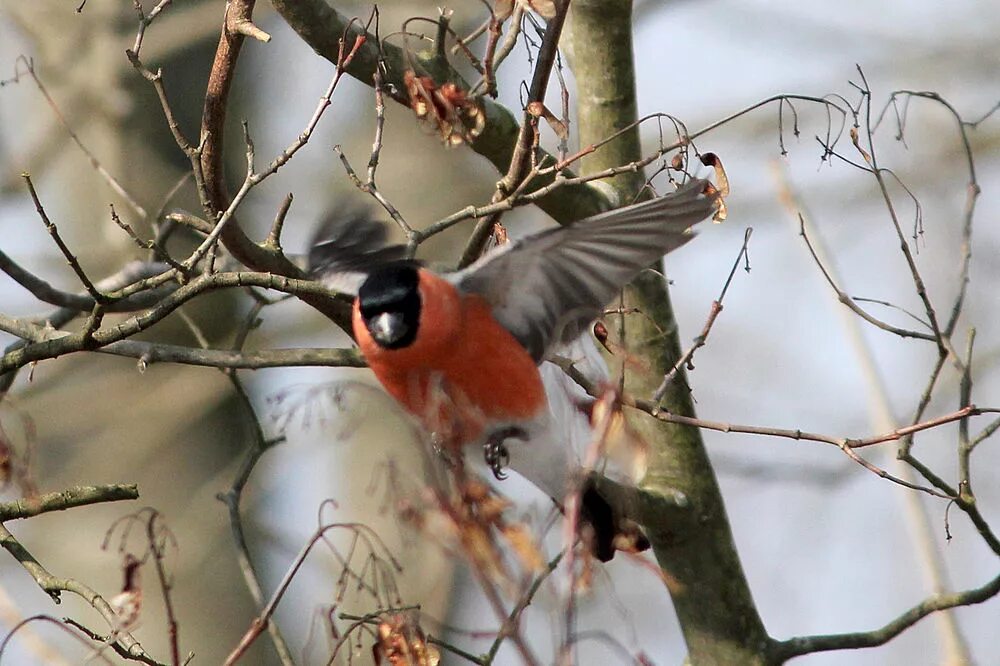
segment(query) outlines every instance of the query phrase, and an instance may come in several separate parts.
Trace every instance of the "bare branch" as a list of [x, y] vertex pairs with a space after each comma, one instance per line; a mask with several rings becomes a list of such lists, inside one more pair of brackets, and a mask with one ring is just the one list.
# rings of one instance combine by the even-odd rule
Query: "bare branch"
[[800, 637], [778, 642], [772, 645], [771, 656], [779, 663], [797, 656], [825, 651], [874, 647], [884, 644], [931, 613], [955, 607], [978, 604], [988, 600], [1000, 593], [1000, 575], [982, 586], [957, 593], [932, 595], [881, 628], [866, 632]]
[[[0, 523], [0, 545], [12, 555], [32, 577], [41, 589], [47, 593], [57, 603], [62, 592], [68, 592], [80, 597], [100, 614], [112, 629], [116, 631], [116, 641], [128, 657], [155, 666], [159, 663], [150, 657], [130, 633], [120, 630], [118, 616], [105, 599], [90, 587], [74, 579], [56, 577], [47, 570], [19, 543], [4, 525]], [[49, 503], [53, 508], [46, 510], [58, 510], [69, 506], [60, 506], [62, 500], [50, 498]], [[108, 493], [109, 501], [131, 498], [115, 491]], [[79, 505], [95, 503], [89, 501]]]
[[[106, 170], [97, 158], [83, 143], [79, 137], [66, 120], [62, 113], [35, 71], [33, 61], [22, 55], [17, 58], [17, 66], [23, 63], [27, 72], [38, 88], [60, 123], [73, 141], [88, 159], [92, 167], [107, 183], [116, 194], [142, 219], [147, 219], [148, 215], [144, 208], [129, 194], [118, 180]], [[159, 7], [151, 13], [154, 19], [159, 12]]]
[[22, 176], [26, 183], [32, 200], [39, 215], [47, 230], [63, 255], [87, 291], [97, 304], [107, 301], [107, 297], [99, 292], [83, 270], [74, 254], [69, 249], [63, 241], [56, 226], [48, 217], [40, 201], [29, 174], [23, 172]]
[[224, 272], [203, 275], [178, 289], [161, 300], [153, 308], [106, 329], [90, 331], [85, 330], [77, 334], [61, 333], [47, 333], [41, 339], [22, 348], [9, 351], [0, 358], [0, 374], [38, 360], [55, 357], [72, 352], [102, 348], [112, 343], [122, 341], [160, 321], [186, 302], [200, 294], [218, 289], [245, 287], [262, 287], [303, 296], [318, 296], [330, 300], [336, 297], [328, 289], [314, 281], [292, 279], [268, 273]]
[[[659, 403], [669, 387], [670, 382], [675, 378], [682, 367], [686, 367], [691, 371], [694, 367], [692, 362], [695, 352], [706, 344], [708, 336], [715, 321], [723, 308], [723, 301], [737, 269], [747, 254], [749, 241], [752, 233], [752, 228], [747, 228], [742, 246], [720, 293], [719, 297], [713, 301], [709, 315], [700, 333], [695, 339], [692, 345], [678, 360], [664, 378], [652, 397], [652, 402]], [[745, 268], [749, 273], [749, 262]]]
[[0, 524], [9, 520], [29, 518], [44, 513], [62, 510], [99, 503], [138, 499], [139, 495], [136, 484], [113, 484], [97, 486], [77, 486], [65, 490], [8, 502], [0, 503]]
[[563, 559], [564, 553], [560, 552], [557, 556], [550, 560], [544, 570], [535, 577], [530, 586], [526, 589], [510, 612], [509, 616], [499, 631], [496, 638], [487, 652], [478, 663], [488, 665], [493, 663], [500, 648], [505, 640], [518, 625], [522, 613], [531, 603], [535, 595], [545, 581], [555, 570]]

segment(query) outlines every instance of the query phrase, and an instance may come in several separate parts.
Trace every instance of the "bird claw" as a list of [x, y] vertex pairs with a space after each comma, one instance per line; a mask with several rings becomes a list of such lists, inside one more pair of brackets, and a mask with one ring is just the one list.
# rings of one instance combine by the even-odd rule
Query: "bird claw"
[[510, 464], [510, 453], [505, 443], [506, 439], [511, 437], [523, 440], [527, 439], [528, 435], [523, 429], [515, 427], [508, 427], [493, 433], [484, 444], [484, 460], [497, 480], [505, 480], [508, 476], [503, 470]]
[[496, 439], [492, 438], [484, 444], [484, 457], [487, 465], [497, 480], [504, 480], [508, 476], [503, 470], [509, 463], [510, 458], [508, 449], [504, 443], [503, 439]]

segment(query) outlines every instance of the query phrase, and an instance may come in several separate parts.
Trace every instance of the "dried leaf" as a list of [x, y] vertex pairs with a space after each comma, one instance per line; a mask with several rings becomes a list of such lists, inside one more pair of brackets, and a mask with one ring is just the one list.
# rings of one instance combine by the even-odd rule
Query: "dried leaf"
[[869, 153], [861, 147], [860, 142], [859, 135], [857, 127], [851, 127], [849, 131], [850, 137], [854, 146], [862, 154], [863, 158], [867, 164], [871, 165], [871, 157]]
[[718, 199], [718, 203], [716, 211], [713, 217], [713, 223], [720, 223], [727, 219], [728, 213], [728, 209], [723, 198]]
[[466, 554], [472, 562], [476, 566], [489, 578], [495, 580], [500, 580], [504, 578], [504, 568], [499, 551], [496, 547], [488, 529], [478, 523], [468, 522], [463, 526], [462, 541]]
[[429, 76], [419, 76], [412, 70], [407, 70], [404, 74], [404, 81], [411, 108], [417, 117], [424, 125], [438, 134], [446, 146], [455, 146], [472, 141], [482, 133], [486, 124], [485, 111], [479, 98], [470, 97], [454, 83], [447, 82], [439, 86]]
[[127, 630], [134, 626], [138, 620], [141, 612], [142, 600], [142, 596], [140, 592], [122, 592], [112, 597], [108, 602], [118, 619], [118, 629]]
[[140, 573], [141, 561], [130, 553], [125, 556], [123, 568], [124, 581], [122, 591], [107, 601], [118, 617], [119, 629], [127, 630], [135, 625], [139, 618], [142, 608], [142, 591], [140, 583]]
[[650, 542], [637, 523], [626, 518], [619, 521], [617, 526], [618, 530], [613, 539], [614, 550], [631, 553], [638, 553], [647, 550], [650, 546]]
[[645, 474], [651, 447], [635, 428], [630, 425], [623, 412], [617, 390], [608, 390], [594, 402], [591, 411], [591, 421], [594, 432], [603, 437], [601, 448], [602, 454], [617, 465], [631, 479], [641, 479]]
[[494, 493], [490, 487], [480, 480], [472, 478], [468, 480], [463, 489], [463, 495], [466, 505], [481, 522], [487, 525], [495, 525], [502, 517], [503, 512], [512, 505], [510, 501]]
[[728, 214], [728, 210], [725, 201], [719, 193], [719, 191], [713, 184], [709, 183], [705, 185], [704, 194], [711, 196], [716, 196], [716, 210], [713, 216], [713, 223], [719, 223], [725, 220]]
[[8, 443], [3, 436], [2, 431], [0, 431], [0, 491], [4, 490], [9, 482], [13, 474], [13, 457], [12, 450]]
[[605, 324], [599, 321], [594, 323], [593, 329], [593, 333], [598, 342], [602, 345], [609, 354], [613, 354], [614, 353], [609, 346], [609, 332]]
[[715, 170], [716, 180], [716, 186], [719, 193], [720, 197], [727, 197], [730, 193], [730, 188], [728, 179], [720, 158], [715, 153], [709, 152], [701, 155], [700, 158], [703, 164], [711, 167]]
[[509, 244], [510, 240], [505, 226], [499, 222], [493, 225], [492, 238], [494, 246], [503, 246]]
[[377, 642], [373, 648], [376, 663], [387, 663], [393, 666], [437, 666], [440, 662], [440, 654], [437, 648], [428, 644], [424, 633], [413, 615], [395, 614], [389, 616], [379, 623], [376, 632]]
[[504, 526], [501, 530], [505, 539], [510, 545], [523, 568], [527, 571], [537, 573], [543, 570], [545, 566], [545, 561], [536, 541], [527, 526], [520, 524], [511, 524]]

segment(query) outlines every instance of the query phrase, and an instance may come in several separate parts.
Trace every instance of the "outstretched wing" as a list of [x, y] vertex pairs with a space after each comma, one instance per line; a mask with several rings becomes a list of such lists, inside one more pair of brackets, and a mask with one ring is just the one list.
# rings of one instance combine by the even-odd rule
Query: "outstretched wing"
[[716, 197], [703, 195], [707, 181], [695, 180], [666, 196], [607, 212], [525, 238], [496, 253], [484, 257], [466, 269], [449, 277], [461, 291], [480, 295], [488, 301], [497, 320], [525, 346], [536, 360], [541, 360], [553, 345], [571, 340], [580, 334], [585, 326], [596, 318], [622, 287], [652, 263], [694, 237], [690, 227], [714, 213]]
[[388, 244], [385, 224], [358, 215], [336, 212], [327, 216], [316, 231], [308, 257], [308, 271], [315, 277], [330, 287], [342, 293], [355, 295], [369, 273], [377, 266], [405, 259], [406, 246]]

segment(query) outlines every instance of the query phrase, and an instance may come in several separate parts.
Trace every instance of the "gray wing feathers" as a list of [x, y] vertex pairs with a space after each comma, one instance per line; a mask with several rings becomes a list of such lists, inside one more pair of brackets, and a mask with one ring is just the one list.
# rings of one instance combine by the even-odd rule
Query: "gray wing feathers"
[[526, 238], [497, 253], [489, 255], [452, 277], [459, 289], [483, 296], [492, 306], [494, 315], [529, 351], [536, 360], [541, 360], [552, 346], [574, 339], [639, 272], [693, 237], [690, 227], [714, 213], [715, 199], [702, 194], [706, 181], [696, 180], [663, 197], [600, 214], [563, 227], [549, 230]]
[[370, 271], [377, 266], [404, 259], [407, 249], [402, 245], [389, 245], [387, 241], [386, 225], [354, 214], [340, 212], [331, 214], [323, 221], [314, 236], [308, 258], [308, 272], [333, 289], [348, 294], [355, 295]]

